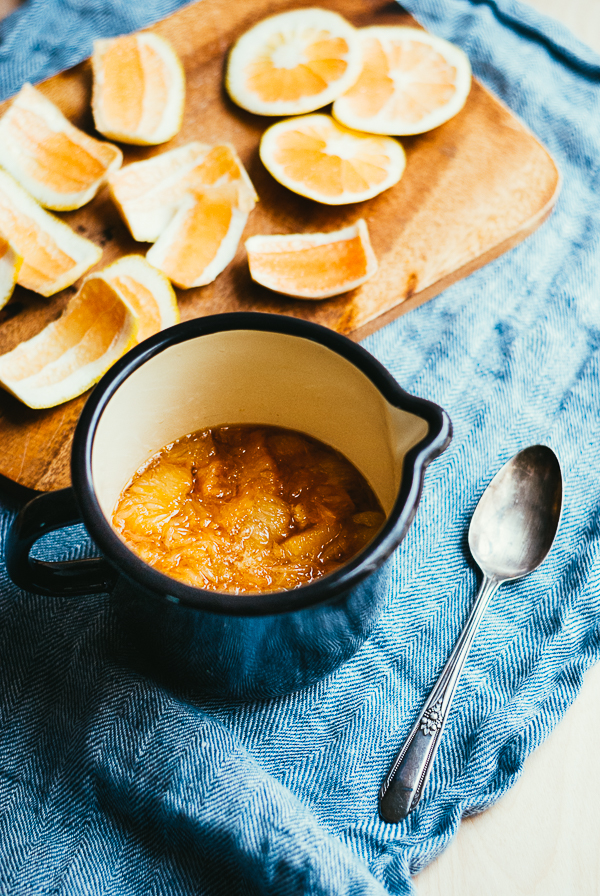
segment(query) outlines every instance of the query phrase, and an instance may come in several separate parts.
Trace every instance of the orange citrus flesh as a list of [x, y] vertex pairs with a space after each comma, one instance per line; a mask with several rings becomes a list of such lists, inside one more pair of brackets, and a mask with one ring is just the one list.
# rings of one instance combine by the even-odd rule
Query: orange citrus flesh
[[336, 450], [300, 432], [271, 426], [237, 425], [216, 427], [190, 434], [163, 448], [137, 471], [121, 493], [113, 513], [113, 526], [129, 547], [146, 562], [163, 573], [197, 587], [233, 593], [262, 592], [297, 588], [336, 570], [370, 542], [386, 519], [375, 493], [359, 470]]
[[343, 17], [331, 11], [317, 8], [308, 8], [285, 12], [263, 20], [248, 31], [237, 41], [230, 54], [226, 75], [226, 88], [234, 101], [249, 111], [265, 115], [288, 115], [305, 113], [325, 106], [350, 87], [360, 72], [361, 48], [356, 31]]
[[193, 142], [145, 160], [129, 165], [114, 174], [109, 180], [111, 195], [134, 238], [139, 241], [155, 242], [167, 225], [189, 191], [242, 180], [257, 199], [254, 188], [234, 148], [229, 143], [211, 146], [197, 142]]
[[122, 257], [99, 274], [121, 297], [130, 307], [138, 319], [138, 328], [137, 341], [139, 342], [164, 329], [179, 322], [180, 318], [176, 297], [172, 287], [167, 277], [151, 265], [140, 255], [131, 255]]
[[264, 133], [260, 146], [261, 159], [271, 174], [282, 184], [295, 192], [326, 204], [345, 204], [370, 198], [397, 183], [405, 168], [405, 154], [399, 143], [391, 138], [368, 135], [347, 129], [328, 115], [315, 114], [286, 120], [273, 125]]
[[20, 344], [12, 351], [0, 356], [0, 384], [24, 403], [33, 408], [51, 407], [75, 397], [90, 388], [123, 353], [135, 344], [137, 329], [136, 317], [114, 289], [102, 277], [92, 276], [83, 283], [80, 291], [71, 301], [62, 316], [31, 339]]
[[461, 109], [469, 92], [471, 79], [470, 63], [464, 53], [458, 47], [419, 29], [396, 26], [378, 26], [359, 30], [363, 46], [363, 68], [355, 84], [333, 104], [333, 115], [346, 126], [372, 133], [401, 135], [421, 133], [445, 122]]
[[[144, 69], [141, 56], [142, 49], [139, 45], [135, 36], [125, 36], [109, 45], [103, 57], [104, 77], [111, 89], [106, 89], [103, 97], [104, 113], [109, 120], [113, 121], [116, 128], [133, 132], [139, 127], [142, 118], [144, 96], [146, 87]], [[160, 109], [164, 102], [167, 93], [165, 80], [160, 69], [156, 69], [149, 57], [150, 67], [148, 88], [154, 80], [152, 85], [157, 92], [157, 104], [151, 111], [150, 127], [155, 127], [158, 122], [156, 112], [160, 117]]]
[[7, 240], [0, 236], [0, 308], [4, 307], [12, 295], [23, 260]]
[[181, 63], [171, 45], [163, 38], [153, 33], [140, 33], [107, 40], [95, 41], [92, 62], [94, 80], [93, 87], [92, 107], [97, 130], [114, 139], [133, 144], [158, 144], [172, 138], [181, 127], [185, 94], [185, 80]]
[[221, 185], [188, 194], [170, 223], [146, 256], [148, 261], [164, 273], [173, 283], [183, 288], [197, 287], [212, 282], [234, 257], [249, 213], [254, 204], [254, 195], [242, 181]]
[[361, 219], [354, 224], [341, 230], [329, 233], [258, 236], [250, 237], [246, 242], [251, 277], [257, 282], [275, 291], [298, 298], [319, 299], [340, 294], [361, 285], [377, 271], [377, 262], [370, 243], [366, 223]]
[[306, 60], [294, 69], [280, 68], [275, 65], [271, 56], [267, 55], [257, 59], [246, 68], [248, 87], [254, 90], [261, 99], [267, 102], [273, 102], [281, 99], [298, 100], [305, 96], [314, 96], [322, 92], [330, 82], [339, 78], [347, 70], [347, 65], [340, 56], [349, 50], [346, 41], [341, 38], [329, 38], [325, 32], [309, 35], [312, 39], [305, 50]]
[[122, 162], [122, 151], [112, 144], [94, 139], [72, 125], [52, 102], [29, 84], [25, 84], [0, 121], [0, 163], [43, 206], [57, 210], [78, 209], [92, 198], [111, 172], [119, 168]]
[[9, 239], [15, 250], [23, 259], [17, 282], [24, 287], [46, 296], [50, 296], [71, 284], [83, 273], [99, 260], [102, 250], [90, 241], [78, 235], [65, 223], [44, 210], [7, 174], [0, 170], [0, 234]]

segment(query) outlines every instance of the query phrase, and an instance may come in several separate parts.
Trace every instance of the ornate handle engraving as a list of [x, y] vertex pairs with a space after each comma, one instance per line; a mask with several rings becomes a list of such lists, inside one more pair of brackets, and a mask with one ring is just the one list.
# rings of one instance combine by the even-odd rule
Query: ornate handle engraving
[[440, 699], [433, 707], [426, 710], [421, 717], [420, 731], [425, 735], [434, 735], [442, 726], [442, 702]]
[[483, 614], [491, 598], [501, 582], [486, 577], [483, 581], [463, 630], [430, 695], [382, 784], [379, 795], [379, 809], [381, 817], [386, 821], [397, 823], [408, 815], [419, 802], [434, 760], [448, 716], [456, 686]]

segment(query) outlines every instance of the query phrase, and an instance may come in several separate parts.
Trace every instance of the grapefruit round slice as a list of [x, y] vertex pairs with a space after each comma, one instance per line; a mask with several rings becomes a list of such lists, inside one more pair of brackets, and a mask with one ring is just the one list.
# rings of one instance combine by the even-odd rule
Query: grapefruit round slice
[[24, 259], [16, 281], [24, 287], [46, 296], [50, 296], [73, 283], [101, 257], [102, 249], [76, 233], [65, 223], [42, 208], [9, 174], [0, 169], [0, 234], [10, 241], [15, 250]]
[[276, 116], [301, 114], [323, 107], [347, 90], [358, 76], [361, 65], [361, 49], [356, 30], [339, 14], [321, 8], [307, 8], [289, 11], [262, 20], [239, 38], [230, 53], [226, 75], [226, 87], [232, 99], [243, 108], [258, 114]]
[[254, 235], [246, 241], [250, 271], [253, 280], [276, 292], [303, 299], [320, 299], [336, 295], [358, 287], [377, 272], [377, 261], [370, 243], [367, 225], [362, 218], [354, 224], [335, 232], [280, 235]]
[[260, 156], [265, 166], [276, 180], [295, 192], [322, 203], [336, 205], [366, 200], [389, 188], [399, 181], [405, 168], [405, 153], [400, 144], [391, 137], [370, 135], [351, 130], [336, 122], [330, 115], [313, 114], [278, 122], [267, 129], [261, 139]]
[[180, 318], [179, 309], [174, 291], [167, 277], [147, 262], [143, 256], [132, 254], [121, 258], [106, 268], [99, 274], [121, 297], [131, 308], [138, 319], [137, 341], [139, 342], [164, 329], [179, 322]]
[[169, 42], [155, 33], [143, 32], [116, 38], [95, 41], [92, 59], [93, 80], [92, 109], [97, 130], [109, 138], [130, 144], [149, 145], [160, 144], [172, 138], [181, 127], [185, 97], [185, 76], [181, 61]]
[[23, 260], [7, 240], [0, 236], [0, 308], [4, 307], [12, 295]]
[[109, 178], [111, 195], [135, 240], [143, 242], [155, 242], [170, 221], [183, 199], [190, 190], [242, 180], [257, 200], [253, 185], [233, 146], [229, 144], [209, 145], [194, 141], [148, 159], [125, 166]]
[[123, 156], [119, 148], [109, 143], [92, 138], [71, 124], [51, 101], [29, 84], [25, 84], [0, 121], [0, 163], [41, 205], [54, 210], [69, 210], [78, 208], [90, 201], [110, 174], [121, 166]]
[[422, 133], [438, 126], [450, 119], [462, 108], [470, 91], [471, 79], [471, 67], [468, 58], [460, 48], [420, 29], [400, 26], [374, 26], [359, 30], [363, 49], [363, 66], [359, 77], [351, 88], [336, 100], [333, 106], [333, 116], [346, 126], [371, 133], [387, 135], [408, 135]]
[[185, 289], [205, 285], [212, 282], [216, 277], [234, 258], [249, 213], [254, 206], [255, 194], [242, 180], [192, 191], [185, 196], [176, 213], [157, 241], [148, 252], [146, 257], [149, 262], [160, 270], [176, 285]]
[[0, 385], [29, 407], [44, 408], [58, 405], [79, 395], [91, 387], [119, 357], [135, 344], [137, 331], [137, 319], [131, 309], [124, 303], [116, 290], [100, 276], [92, 275], [83, 284], [78, 294], [72, 299], [62, 316], [31, 339], [20, 344], [13, 350], [0, 356]]

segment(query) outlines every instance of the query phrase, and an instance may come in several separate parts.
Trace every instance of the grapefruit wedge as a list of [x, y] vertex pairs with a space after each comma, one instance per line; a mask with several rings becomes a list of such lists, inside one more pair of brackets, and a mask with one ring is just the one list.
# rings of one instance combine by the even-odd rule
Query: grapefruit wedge
[[255, 203], [255, 193], [241, 179], [233, 182], [191, 191], [185, 196], [176, 213], [157, 241], [148, 252], [146, 257], [149, 262], [160, 270], [176, 285], [185, 289], [205, 285], [213, 281], [216, 277], [233, 259], [249, 214]]
[[109, 143], [92, 138], [71, 124], [51, 101], [29, 84], [25, 84], [0, 120], [0, 163], [41, 205], [54, 210], [69, 210], [78, 208], [91, 200], [110, 173], [121, 166], [123, 156], [119, 148]]
[[168, 41], [154, 33], [143, 32], [114, 38], [95, 41], [92, 59], [93, 80], [92, 109], [97, 130], [109, 138], [130, 144], [149, 145], [160, 144], [172, 138], [181, 127], [185, 97], [185, 77], [181, 61]]
[[336, 122], [330, 115], [313, 114], [284, 120], [273, 125], [264, 132], [260, 145], [260, 156], [265, 166], [275, 179], [296, 193], [326, 204], [340, 205], [369, 199], [392, 186], [400, 180], [405, 167], [405, 153], [399, 143], [391, 137], [370, 135], [351, 130]]
[[12, 295], [23, 260], [7, 240], [0, 236], [0, 308], [4, 307]]
[[58, 405], [85, 392], [106, 372], [113, 363], [135, 344], [137, 332], [137, 318], [119, 294], [102, 276], [91, 275], [83, 284], [78, 294], [72, 299], [62, 316], [31, 339], [20, 344], [13, 350], [0, 356], [0, 385], [30, 408], [44, 408]]
[[346, 126], [371, 133], [389, 135], [406, 135], [422, 133], [440, 125], [455, 115], [463, 106], [469, 93], [471, 82], [471, 68], [468, 58], [460, 48], [420, 29], [400, 26], [374, 26], [359, 30], [364, 56], [362, 71], [355, 84], [333, 104], [333, 115]]
[[242, 180], [256, 200], [256, 194], [246, 171], [233, 146], [229, 144], [209, 145], [194, 141], [148, 159], [125, 166], [109, 178], [111, 195], [134, 239], [143, 242], [155, 242], [173, 217], [183, 199], [190, 190]]
[[73, 283], [101, 257], [102, 250], [92, 242], [77, 234], [65, 223], [42, 208], [9, 174], [0, 170], [0, 235], [9, 240], [14, 249], [23, 259], [17, 281], [21, 285], [45, 296], [50, 296]]
[[280, 235], [254, 235], [246, 241], [250, 271], [253, 280], [276, 292], [303, 299], [320, 299], [336, 295], [358, 287], [377, 272], [377, 261], [370, 243], [367, 225], [362, 218], [354, 224], [335, 232]]
[[139, 342], [164, 329], [179, 322], [180, 318], [176, 297], [170, 282], [167, 277], [151, 265], [140, 255], [129, 255], [121, 258], [103, 270], [98, 276], [105, 280], [121, 297], [130, 307], [138, 319], [137, 341]]
[[320, 8], [305, 8], [285, 12], [262, 20], [240, 37], [230, 52], [226, 74], [226, 87], [232, 99], [243, 108], [261, 115], [281, 116], [306, 113], [324, 107], [350, 87], [360, 72], [362, 53], [356, 30], [340, 14]]

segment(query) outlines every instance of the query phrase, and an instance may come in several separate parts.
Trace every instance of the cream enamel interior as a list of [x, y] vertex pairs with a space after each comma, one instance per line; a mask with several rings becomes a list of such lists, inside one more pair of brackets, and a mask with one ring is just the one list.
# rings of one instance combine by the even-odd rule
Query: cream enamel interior
[[191, 432], [217, 425], [248, 423], [276, 425], [300, 430], [338, 449], [359, 468], [374, 489], [386, 513], [390, 512], [398, 492], [405, 453], [428, 433], [428, 424], [422, 418], [391, 406], [362, 372], [336, 352], [309, 340], [285, 334], [248, 330], [232, 330], [201, 336], [172, 346], [150, 359], [127, 378], [107, 404], [97, 427], [92, 450], [92, 480], [103, 512], [109, 521], [121, 491], [138, 469], [163, 446]]

